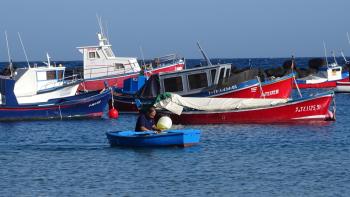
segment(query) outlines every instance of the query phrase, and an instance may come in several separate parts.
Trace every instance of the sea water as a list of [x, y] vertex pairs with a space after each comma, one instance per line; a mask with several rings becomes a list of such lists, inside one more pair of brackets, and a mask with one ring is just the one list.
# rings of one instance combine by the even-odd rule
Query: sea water
[[[0, 196], [350, 196], [350, 133], [349, 124], [350, 94], [336, 94], [336, 122], [312, 122], [308, 124], [247, 124], [187, 126], [177, 125], [176, 128], [196, 128], [202, 131], [201, 142], [196, 146], [185, 148], [110, 148], [104, 132], [110, 131], [134, 129], [137, 116], [130, 114], [121, 114], [118, 120], [109, 119], [106, 115], [101, 119], [60, 121], [25, 121], [0, 123]], [[279, 59], [261, 59], [267, 65], [284, 63]], [[314, 92], [304, 91], [304, 95]], [[249, 62], [246, 58], [241, 62]]]

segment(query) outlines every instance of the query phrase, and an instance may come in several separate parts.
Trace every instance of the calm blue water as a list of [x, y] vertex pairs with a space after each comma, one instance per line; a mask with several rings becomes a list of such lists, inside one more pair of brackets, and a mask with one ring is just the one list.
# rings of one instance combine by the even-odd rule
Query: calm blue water
[[186, 148], [110, 148], [105, 135], [105, 131], [133, 129], [137, 116], [123, 114], [116, 121], [106, 118], [94, 120], [56, 121], [43, 121], [0, 123], [0, 196], [350, 196], [350, 133], [349, 124], [350, 94], [337, 94], [336, 98], [337, 108], [337, 120], [326, 124], [316, 123], [300, 125], [296, 124], [230, 125], [185, 126], [202, 129], [201, 143], [197, 146]]

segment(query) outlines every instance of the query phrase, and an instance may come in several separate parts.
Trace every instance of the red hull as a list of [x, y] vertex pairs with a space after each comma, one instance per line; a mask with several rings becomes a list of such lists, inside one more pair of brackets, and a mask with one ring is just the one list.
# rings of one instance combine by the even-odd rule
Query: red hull
[[[299, 84], [298, 82], [298, 86], [300, 89], [313, 88], [332, 88], [336, 87], [336, 82], [349, 82], [349, 78], [348, 77], [340, 80], [330, 81], [320, 83], [310, 84], [301, 83]], [[295, 84], [293, 84], [293, 88], [296, 88]]]
[[259, 85], [255, 85], [251, 87], [245, 88], [220, 95], [213, 97], [222, 98], [263, 98], [265, 95], [265, 98], [289, 98], [291, 94], [292, 90], [293, 78], [291, 77], [286, 77], [288, 78], [277, 79], [274, 81], [268, 83], [264, 83], [260, 89]]
[[328, 120], [333, 118], [333, 114], [328, 110], [330, 105], [333, 98], [333, 94], [332, 94], [322, 96], [293, 102], [271, 107], [252, 109], [227, 111], [211, 112], [198, 111], [184, 112], [180, 115], [170, 114], [174, 124], [219, 124], [242, 123], [267, 123], [299, 121], [322, 120]]
[[[109, 76], [104, 78], [100, 78], [89, 80], [87, 80], [80, 84], [78, 90], [86, 90], [90, 91], [101, 90], [105, 88], [105, 87], [104, 83], [107, 82], [109, 86], [114, 86], [119, 88], [123, 88], [123, 81], [129, 78], [133, 78], [137, 77], [140, 73], [129, 73], [129, 74], [114, 76]], [[153, 69], [154, 70], [146, 71], [145, 73], [148, 77], [152, 74], [154, 74], [162, 72], [170, 72], [185, 68], [184, 67], [184, 64], [175, 64], [167, 66], [166, 66]]]

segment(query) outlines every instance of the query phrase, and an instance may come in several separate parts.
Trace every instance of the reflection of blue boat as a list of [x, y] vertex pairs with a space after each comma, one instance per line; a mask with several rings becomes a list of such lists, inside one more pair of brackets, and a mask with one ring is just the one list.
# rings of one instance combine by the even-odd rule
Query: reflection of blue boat
[[84, 93], [79, 95], [56, 99], [52, 99], [47, 102], [27, 104], [18, 104], [16, 97], [13, 92], [14, 84], [14, 80], [10, 78], [6, 78], [2, 77], [0, 80], [0, 92], [1, 96], [0, 109], [0, 121], [9, 120], [17, 120], [40, 119], [60, 119], [73, 118], [96, 117], [101, 117], [110, 97], [111, 99], [111, 91], [112, 90], [108, 89], [102, 92], [96, 92]]
[[183, 130], [168, 130], [158, 134], [151, 131], [140, 132], [130, 131], [125, 131], [107, 132], [106, 134], [108, 139], [111, 146], [120, 146], [143, 147], [167, 146], [180, 146], [184, 147], [191, 146], [195, 144], [199, 143], [200, 137], [200, 130], [192, 129], [187, 129]]

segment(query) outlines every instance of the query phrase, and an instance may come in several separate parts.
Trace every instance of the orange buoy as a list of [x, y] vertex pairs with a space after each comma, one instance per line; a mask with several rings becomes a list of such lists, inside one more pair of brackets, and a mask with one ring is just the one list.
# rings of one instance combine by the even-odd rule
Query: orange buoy
[[119, 115], [118, 111], [114, 108], [111, 108], [109, 111], [109, 118], [116, 119], [117, 119]]

